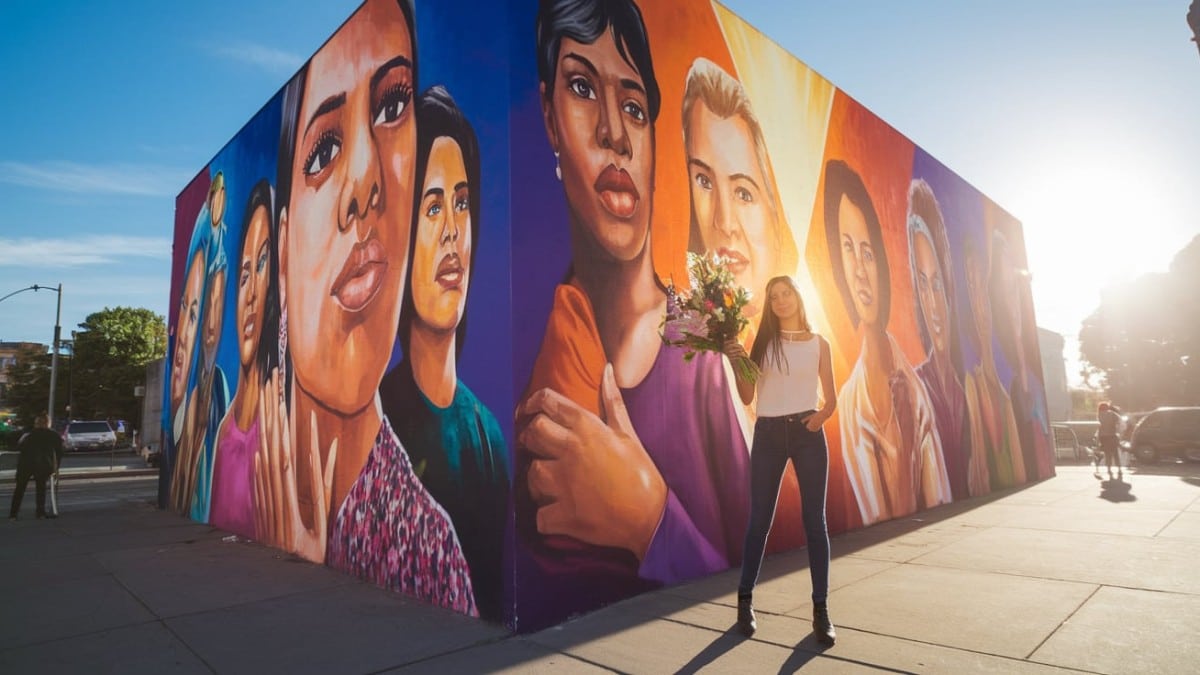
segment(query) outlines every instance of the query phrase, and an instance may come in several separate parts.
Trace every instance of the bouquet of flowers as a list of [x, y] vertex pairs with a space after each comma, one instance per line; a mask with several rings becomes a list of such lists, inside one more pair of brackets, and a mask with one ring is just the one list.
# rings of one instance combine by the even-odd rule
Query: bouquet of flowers
[[[685, 347], [684, 359], [690, 361], [700, 351], [724, 352], [724, 345], [728, 340], [736, 338], [749, 322], [742, 313], [750, 299], [749, 291], [737, 285], [732, 272], [728, 268], [728, 260], [718, 256], [708, 257], [689, 252], [687, 256], [690, 289], [678, 291], [672, 282], [668, 287], [668, 304], [661, 335], [665, 344]], [[757, 365], [747, 357], [734, 359], [733, 365], [739, 376], [752, 382], [756, 380], [759, 372]]]

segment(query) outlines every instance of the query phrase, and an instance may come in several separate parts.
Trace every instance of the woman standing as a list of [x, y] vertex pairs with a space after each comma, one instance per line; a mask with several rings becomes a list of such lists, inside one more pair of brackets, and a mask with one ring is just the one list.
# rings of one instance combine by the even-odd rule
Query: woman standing
[[[775, 510], [782, 475], [789, 459], [799, 477], [803, 517], [812, 582], [813, 630], [821, 644], [833, 645], [837, 634], [830, 620], [827, 605], [830, 550], [825, 511], [829, 457], [822, 424], [832, 415], [837, 403], [828, 341], [812, 332], [798, 288], [790, 277], [780, 276], [768, 281], [763, 312], [750, 355], [762, 372], [755, 383], [738, 376], [737, 386], [742, 402], [748, 406], [757, 394], [758, 402], [750, 465], [750, 517], [745, 539], [741, 578], [738, 589], [738, 626], [748, 638], [757, 628], [751, 600]], [[730, 359], [746, 356], [743, 346], [732, 340], [725, 347]]]

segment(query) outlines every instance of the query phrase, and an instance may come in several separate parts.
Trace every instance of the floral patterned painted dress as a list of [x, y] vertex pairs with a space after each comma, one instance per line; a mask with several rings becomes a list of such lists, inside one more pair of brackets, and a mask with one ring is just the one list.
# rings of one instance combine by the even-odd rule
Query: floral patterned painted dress
[[385, 416], [368, 459], [337, 513], [329, 534], [326, 561], [328, 565], [390, 589], [397, 590], [423, 600], [473, 616], [478, 616], [468, 566], [450, 518], [423, 486], [413, 470], [410, 460]]

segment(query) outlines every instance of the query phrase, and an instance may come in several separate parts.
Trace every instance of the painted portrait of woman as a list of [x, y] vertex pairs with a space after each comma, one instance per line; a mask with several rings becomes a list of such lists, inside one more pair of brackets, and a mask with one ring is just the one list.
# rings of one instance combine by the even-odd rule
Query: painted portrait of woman
[[405, 286], [412, 221], [417, 124], [412, 106], [418, 78], [412, 4], [406, 0], [368, 0], [313, 57], [284, 92], [277, 209], [282, 350], [286, 372], [275, 371], [261, 398], [265, 442], [255, 459], [257, 528], [264, 540], [367, 580], [467, 614], [477, 614], [468, 567], [449, 516], [424, 488], [381, 406], [378, 392], [395, 340]]
[[572, 255], [566, 280], [559, 285], [528, 388], [517, 411], [516, 519], [542, 597], [521, 598], [522, 607], [551, 602], [556, 613], [569, 613], [619, 599], [648, 588], [722, 570], [738, 562], [747, 513], [748, 452], [720, 355], [708, 352], [686, 362], [680, 349], [664, 346], [657, 332], [666, 311], [666, 293], [654, 270], [650, 247], [655, 161], [655, 126], [661, 99], [641, 11], [629, 0], [594, 1], [542, 0], [536, 17], [539, 91], [546, 134], [566, 200]]
[[273, 215], [273, 191], [267, 180], [260, 180], [252, 189], [244, 214], [239, 263], [236, 269], [236, 327], [239, 366], [238, 385], [216, 435], [209, 519], [211, 524], [248, 537], [255, 536], [253, 495], [254, 475], [254, 457], [260, 447], [261, 426], [260, 401], [269, 373], [277, 364], [279, 320], [277, 280], [278, 268]]
[[971, 458], [968, 470], [969, 489], [972, 496], [1024, 482], [1025, 474], [1020, 448], [1020, 439], [1011, 401], [997, 372], [993, 353], [992, 316], [988, 287], [990, 276], [990, 235], [970, 236], [965, 240], [964, 253], [968, 307], [973, 330], [967, 332], [977, 363], [967, 369], [964, 378], [971, 432]]
[[835, 281], [853, 325], [857, 326], [862, 339], [860, 355], [839, 393], [841, 446], [847, 473], [865, 524], [909, 514], [914, 511], [950, 501], [951, 492], [929, 395], [894, 338], [888, 332], [891, 281], [882, 228], [868, 191], [859, 174], [842, 160], [827, 161], [824, 178], [824, 211], [827, 243]]
[[1031, 480], [1053, 476], [1053, 450], [1035, 326], [1031, 325], [1026, 317], [1032, 317], [1031, 294], [1028, 271], [1018, 267], [1007, 239], [998, 228], [993, 233], [990, 299], [993, 315], [1003, 319], [996, 324], [996, 335], [1003, 355], [1012, 373], [1008, 390], [1020, 439], [1021, 453], [1026, 477]]
[[949, 243], [942, 211], [932, 189], [926, 181], [918, 179], [911, 181], [908, 204], [908, 227], [909, 261], [916, 301], [916, 320], [927, 359], [915, 368], [918, 377], [924, 384], [929, 395], [953, 497], [957, 500], [967, 497], [967, 466], [970, 449], [970, 442], [965, 393], [961, 383], [962, 356], [951, 302], [955, 295]]
[[202, 226], [193, 229], [186, 260], [186, 269], [177, 314], [170, 380], [169, 441], [172, 451], [167, 453], [171, 460], [170, 508], [187, 514], [194, 488], [192, 476], [196, 462], [197, 447], [193, 433], [188, 433], [188, 423], [194, 421], [196, 415], [188, 411], [194, 406], [192, 398], [200, 338], [205, 306], [205, 279], [208, 255], [212, 242], [211, 231], [207, 224], [207, 206], [201, 209]]
[[[796, 273], [798, 251], [791, 231], [784, 218], [762, 130], [743, 85], [711, 60], [698, 57], [688, 73], [683, 100], [683, 129], [691, 198], [691, 220], [688, 250], [707, 255], [717, 255], [727, 258], [737, 284], [751, 291], [751, 300], [745, 312], [754, 327], [765, 300], [759, 296], [771, 277]], [[749, 325], [742, 341], [747, 344], [754, 342]]]
[[465, 341], [465, 312], [480, 230], [480, 154], [475, 132], [446, 89], [435, 85], [414, 102], [417, 125], [416, 174], [411, 258], [398, 329], [404, 359], [385, 376], [379, 388], [383, 408], [423, 485], [451, 517], [468, 564], [480, 616], [491, 619], [502, 619], [505, 531], [509, 516], [510, 470], [508, 448], [497, 420], [458, 376], [457, 360]]
[[[190, 264], [183, 299], [198, 302], [196, 332], [190, 345], [177, 333], [177, 359], [181, 343], [192, 353], [192, 366], [188, 367], [186, 405], [176, 411], [176, 449], [171, 488], [172, 505], [175, 510], [201, 522], [207, 522], [213, 453], [212, 445], [217, 426], [228, 405], [229, 391], [224, 373], [215, 362], [222, 331], [227, 259], [223, 248], [225, 197], [223, 173], [218, 171], [211, 182], [206, 201], [196, 222], [189, 251]], [[196, 281], [202, 286], [199, 296], [190, 295], [191, 284]], [[201, 274], [198, 280], [192, 277], [197, 273]]]

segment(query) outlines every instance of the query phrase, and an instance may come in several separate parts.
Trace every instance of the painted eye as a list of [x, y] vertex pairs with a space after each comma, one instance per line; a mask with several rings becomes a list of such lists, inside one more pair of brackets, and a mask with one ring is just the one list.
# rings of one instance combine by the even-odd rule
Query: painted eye
[[569, 81], [568, 86], [573, 93], [581, 98], [595, 100], [596, 96], [594, 89], [588, 81], [582, 77], [574, 77]]
[[464, 212], [469, 208], [467, 199], [463, 197], [455, 198], [454, 205], [454, 210], [459, 213]]
[[340, 140], [333, 132], [325, 132], [318, 138], [305, 163], [304, 168], [305, 175], [312, 176], [323, 172], [335, 158], [339, 156], [342, 145]]
[[751, 192], [745, 188], [741, 187], [737, 187], [734, 192], [736, 198], [740, 201], [746, 203], [753, 203], [754, 198]]
[[641, 105], [634, 101], [627, 101], [623, 106], [623, 111], [639, 122], [644, 122], [646, 119], [646, 115], [644, 110]]
[[268, 256], [266, 252], [260, 253], [260, 255], [256, 264], [256, 271], [261, 273], [266, 267], [268, 262]]
[[406, 85], [395, 85], [384, 92], [376, 106], [374, 124], [379, 125], [389, 124], [400, 118], [407, 109], [412, 95], [411, 89]]
[[696, 175], [695, 182], [703, 189], [710, 192], [713, 188], [712, 180], [706, 175], [701, 173]]
[[436, 217], [441, 214], [442, 210], [442, 205], [440, 201], [433, 201], [429, 206], [426, 211], [426, 217], [431, 219]]

